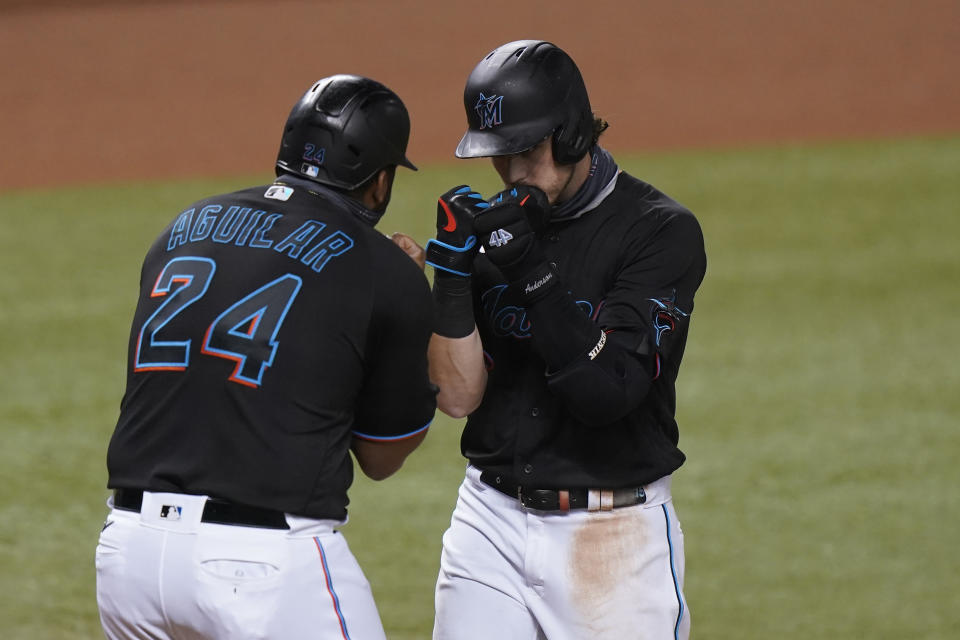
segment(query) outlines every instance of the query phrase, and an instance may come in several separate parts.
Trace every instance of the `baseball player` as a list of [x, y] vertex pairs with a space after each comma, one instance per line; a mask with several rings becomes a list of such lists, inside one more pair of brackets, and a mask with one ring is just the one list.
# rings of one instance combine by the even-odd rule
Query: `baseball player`
[[688, 638], [690, 615], [683, 594], [683, 537], [670, 494], [671, 475], [684, 461], [674, 417], [675, 383], [687, 336], [694, 296], [704, 276], [706, 262], [701, 228], [691, 212], [654, 187], [619, 170], [612, 156], [596, 143], [607, 123], [594, 116], [581, 74], [570, 56], [549, 42], [529, 40], [506, 43], [483, 58], [468, 77], [463, 98], [469, 127], [455, 151], [460, 158], [489, 157], [506, 188], [485, 203], [466, 186], [441, 195], [436, 237], [427, 243], [427, 262], [434, 267], [435, 330], [430, 345], [431, 378], [439, 385], [438, 408], [454, 417], [468, 416], [460, 447], [469, 462], [443, 546], [436, 596], [435, 640]]
[[432, 319], [429, 285], [420, 267], [396, 244], [374, 229], [388, 205], [396, 166], [415, 169], [405, 154], [411, 124], [401, 99], [381, 83], [360, 76], [336, 75], [316, 82], [293, 108], [284, 127], [273, 183], [199, 200], [179, 213], [152, 244], [143, 263], [139, 298], [130, 333], [127, 387], [107, 457], [111, 507], [96, 550], [97, 600], [107, 638], [256, 638], [383, 639], [384, 633], [368, 582], [337, 528], [347, 520], [347, 490], [353, 478], [351, 450], [364, 473], [378, 481], [394, 473], [422, 440], [435, 411], [435, 387], [429, 382], [426, 357]]

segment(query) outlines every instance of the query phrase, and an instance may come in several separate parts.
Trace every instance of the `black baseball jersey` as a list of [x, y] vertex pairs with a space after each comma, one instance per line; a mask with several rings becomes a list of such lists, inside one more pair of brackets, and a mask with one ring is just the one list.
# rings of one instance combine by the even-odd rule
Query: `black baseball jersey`
[[573, 382], [565, 383], [565, 371], [551, 372], [537, 349], [537, 323], [551, 322], [551, 316], [536, 316], [519, 305], [494, 265], [481, 253], [476, 260], [474, 274], [475, 314], [490, 372], [483, 402], [469, 417], [461, 440], [462, 452], [476, 467], [503, 474], [530, 488], [614, 488], [646, 484], [675, 471], [685, 459], [678, 445], [678, 428], [675, 418], [675, 382], [685, 346], [695, 292], [704, 278], [706, 263], [702, 232], [693, 214], [657, 189], [625, 173], [620, 173], [613, 189], [597, 207], [572, 220], [555, 221], [539, 233], [541, 245], [575, 304], [594, 322], [601, 342], [578, 360], [586, 364], [600, 348], [628, 350], [622, 355], [639, 360], [639, 375], [603, 385], [622, 390], [616, 401], [629, 409], [609, 422], [594, 422], [570, 410], [573, 405], [590, 406], [592, 389], [588, 376], [628, 376], [625, 370], [580, 369]]
[[281, 181], [199, 201], [178, 215], [153, 243], [142, 266], [139, 299], [130, 334], [127, 386], [108, 453], [109, 487], [201, 494], [315, 518], [343, 519], [353, 472], [349, 451], [352, 437], [388, 441], [412, 436], [427, 428], [435, 412], [435, 389], [428, 380], [426, 356], [433, 306], [426, 277], [395, 243], [372, 227], [378, 217], [355, 202], [309, 181], [286, 177]]

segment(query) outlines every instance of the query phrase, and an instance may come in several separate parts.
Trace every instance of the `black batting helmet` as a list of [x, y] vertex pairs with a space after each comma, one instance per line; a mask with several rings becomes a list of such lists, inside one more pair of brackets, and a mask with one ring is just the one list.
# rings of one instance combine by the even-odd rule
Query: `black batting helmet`
[[593, 141], [593, 115], [585, 85], [579, 70], [570, 56], [552, 43], [538, 40], [521, 40], [505, 44], [490, 52], [473, 70], [468, 78], [464, 92], [464, 104], [469, 127], [456, 149], [457, 157], [466, 158], [508, 155], [530, 149], [548, 136], [553, 135], [553, 156], [561, 164], [576, 163], [586, 154]]
[[399, 165], [417, 170], [405, 155], [410, 131], [410, 122], [407, 110], [400, 98], [383, 84], [363, 76], [340, 74], [319, 80], [307, 91], [293, 108], [285, 124], [276, 164], [277, 174], [289, 172], [328, 186], [349, 190], [356, 189], [386, 166]]

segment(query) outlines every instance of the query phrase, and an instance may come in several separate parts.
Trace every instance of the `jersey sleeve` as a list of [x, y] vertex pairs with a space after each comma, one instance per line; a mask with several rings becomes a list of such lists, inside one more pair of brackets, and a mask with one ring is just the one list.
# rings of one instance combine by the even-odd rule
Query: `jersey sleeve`
[[[592, 331], [584, 323], [582, 315], [552, 313], [554, 318], [567, 317], [571, 325], [571, 334], [583, 336], [582, 355], [547, 373], [548, 387], [563, 399], [569, 410], [585, 424], [602, 425], [615, 421], [639, 405], [649, 391], [652, 382], [663, 374], [675, 376], [683, 353], [695, 293], [705, 273], [705, 257], [702, 234], [696, 219], [688, 212], [682, 211], [668, 217], [652, 237], [636, 237], [623, 246], [621, 266], [611, 287], [600, 304]], [[540, 324], [549, 324], [545, 316]], [[534, 315], [533, 322], [536, 328], [538, 319]]]
[[615, 333], [630, 334], [636, 342], [649, 340], [652, 344], [651, 355], [669, 359], [674, 355], [674, 349], [685, 340], [694, 304], [694, 296], [705, 274], [706, 262], [702, 232], [695, 217], [685, 210], [669, 216], [650, 240], [635, 239], [626, 246], [624, 264], [616, 278], [614, 285], [604, 298], [596, 321], [610, 335]]
[[368, 338], [368, 355], [363, 385], [355, 411], [354, 436], [373, 441], [393, 441], [411, 437], [427, 429], [432, 421], [436, 407], [436, 387], [428, 380], [427, 349], [433, 322], [432, 298], [426, 278], [409, 257], [394, 247], [389, 247], [388, 259], [378, 266], [375, 307]]

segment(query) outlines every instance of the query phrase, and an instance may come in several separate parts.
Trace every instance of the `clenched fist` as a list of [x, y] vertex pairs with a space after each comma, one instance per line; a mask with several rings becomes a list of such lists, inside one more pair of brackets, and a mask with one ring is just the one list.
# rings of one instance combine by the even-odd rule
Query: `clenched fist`
[[400, 232], [395, 232], [389, 236], [391, 240], [405, 252], [421, 269], [425, 269], [425, 250], [410, 236]]
[[479, 248], [473, 225], [475, 217], [490, 206], [481, 195], [465, 184], [451, 189], [439, 197], [437, 208], [437, 237], [428, 241], [426, 262], [438, 270], [465, 277], [470, 275], [473, 260]]
[[559, 283], [557, 275], [548, 263], [534, 229], [546, 221], [549, 211], [549, 205], [546, 195], [538, 188], [522, 185], [501, 192], [489, 200], [491, 206], [475, 219], [475, 228], [489, 259], [498, 267], [513, 291], [529, 306], [552, 290]]

